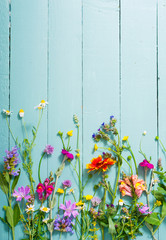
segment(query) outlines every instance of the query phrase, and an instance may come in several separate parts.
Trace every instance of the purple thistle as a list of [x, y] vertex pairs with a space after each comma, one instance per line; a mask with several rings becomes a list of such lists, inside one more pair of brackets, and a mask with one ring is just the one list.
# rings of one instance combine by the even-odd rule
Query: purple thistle
[[65, 189], [71, 187], [72, 184], [70, 180], [66, 180], [62, 182], [63, 188]]
[[54, 147], [50, 145], [46, 145], [45, 150], [44, 148], [44, 153], [47, 153], [47, 155], [52, 155], [54, 151]]
[[141, 206], [138, 204], [137, 205], [138, 209], [140, 213], [145, 214], [150, 214], [153, 212], [148, 212], [149, 208], [148, 206], [147, 208], [147, 204], [143, 206], [139, 207]]
[[98, 197], [93, 197], [91, 200], [93, 207], [96, 207], [97, 206], [101, 203], [101, 199]]
[[22, 185], [22, 187], [18, 188], [18, 191], [14, 190], [13, 197], [16, 197], [16, 201], [21, 201], [22, 199], [26, 199], [27, 200], [31, 198], [31, 197], [32, 196], [28, 195], [30, 191], [30, 187], [26, 186], [25, 189]]
[[73, 204], [71, 204], [71, 200], [68, 201], [66, 201], [66, 207], [64, 204], [60, 204], [60, 207], [59, 208], [65, 211], [64, 213], [64, 217], [68, 216], [69, 217], [73, 215], [73, 216], [75, 219], [78, 214], [79, 216], [79, 213], [75, 210], [77, 209], [75, 201]]
[[63, 216], [62, 220], [58, 214], [57, 217], [54, 222], [54, 230], [60, 231], [63, 232], [71, 232], [72, 234], [74, 233], [73, 228], [74, 223], [72, 221], [73, 218], [71, 217], [65, 217]]
[[6, 150], [5, 153], [6, 151], [6, 157], [4, 157], [4, 166], [5, 170], [8, 170], [10, 175], [16, 176], [19, 175], [19, 171], [21, 170], [15, 170], [15, 169], [20, 162], [19, 158], [17, 157], [19, 156], [18, 151], [19, 150], [17, 146], [16, 146], [14, 147], [13, 147], [11, 151]]

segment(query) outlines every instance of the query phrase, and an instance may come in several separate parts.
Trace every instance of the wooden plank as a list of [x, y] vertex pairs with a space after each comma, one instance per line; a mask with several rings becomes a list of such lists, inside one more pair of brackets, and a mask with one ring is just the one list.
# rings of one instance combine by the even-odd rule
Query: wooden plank
[[[47, 6], [48, 2], [47, 0], [39, 1], [26, 0], [24, 1], [18, 0], [16, 1], [12, 1], [11, 10], [12, 11], [11, 18], [12, 35], [11, 44], [11, 87], [10, 85], [11, 93], [11, 108], [13, 112], [11, 119], [11, 127], [13, 130], [15, 136], [17, 136], [19, 141], [22, 141], [23, 137], [26, 137], [21, 122], [21, 120], [18, 116], [18, 112], [21, 108], [25, 111], [25, 115], [24, 119], [26, 123], [29, 139], [32, 139], [32, 134], [31, 130], [33, 125], [37, 126], [38, 116], [38, 109], [34, 110], [34, 106], [38, 105], [42, 99], [47, 100], [47, 34], [48, 26], [47, 24], [48, 18], [47, 14], [48, 10]], [[47, 142], [47, 110], [45, 109], [37, 137], [36, 141], [36, 145], [33, 151], [32, 156], [34, 164], [33, 165], [33, 177], [36, 182], [36, 186], [38, 183], [38, 166], [41, 155]], [[18, 186], [29, 184], [28, 178], [23, 169], [22, 170], [22, 174], [18, 184]], [[42, 165], [42, 181], [47, 177], [47, 159], [44, 159]], [[20, 224], [16, 229], [17, 240], [23, 238], [23, 232]], [[15, 145], [13, 141], [11, 141], [11, 146]]]
[[[61, 151], [62, 147], [61, 139], [57, 135], [58, 131], [64, 132], [65, 143], [66, 141], [66, 134], [69, 130], [73, 130], [73, 134], [71, 141], [72, 152], [75, 156], [76, 142], [76, 130], [73, 121], [73, 114], [77, 114], [80, 120], [80, 148], [82, 148], [82, 143], [81, 139], [82, 133], [82, 69], [81, 61], [82, 61], [81, 45], [82, 37], [81, 14], [81, 0], [65, 0], [57, 1], [51, 0], [49, 3], [49, 96], [48, 133], [48, 143], [55, 146], [55, 151], [54, 158], [49, 160], [48, 165], [50, 171], [55, 172], [62, 161]], [[78, 181], [71, 166], [68, 162], [58, 183], [58, 187], [62, 187], [62, 181], [67, 179], [71, 180], [73, 189], [75, 187], [75, 194], [78, 202]], [[72, 235], [68, 234], [62, 234], [62, 239], [77, 239], [76, 234]], [[65, 198], [74, 202], [72, 195], [69, 195]], [[54, 238], [58, 237], [59, 233], [55, 231]], [[54, 216], [58, 211], [53, 211]], [[71, 163], [75, 164], [75, 158]], [[82, 150], [81, 152], [81, 159], [82, 157]], [[62, 198], [60, 200], [62, 204]]]
[[[121, 99], [122, 109], [122, 136], [129, 136], [129, 141], [132, 145], [137, 162], [138, 165], [144, 158], [138, 153], [141, 136], [144, 131], [147, 130], [147, 135], [143, 140], [142, 147], [148, 158], [152, 155], [152, 161], [156, 167], [157, 161], [157, 148], [154, 139], [157, 133], [157, 97], [156, 54], [156, 1], [146, 0], [139, 0], [125, 1], [121, 1], [121, 38], [122, 54], [121, 58], [122, 80], [122, 95]], [[143, 233], [145, 239], [149, 236], [149, 230]], [[142, 169], [139, 168], [139, 176], [143, 178]], [[139, 201], [143, 201], [142, 197]], [[138, 239], [142, 239], [142, 237], [138, 237]]]
[[[0, 105], [0, 111], [2, 111], [2, 109], [9, 109], [9, 6], [8, 1], [1, 1], [0, 4], [0, 94], [1, 98]], [[0, 154], [2, 160], [4, 155], [5, 157], [5, 149], [8, 149], [8, 130], [6, 126], [6, 122], [3, 114], [0, 114], [0, 120], [1, 124], [0, 129], [1, 142], [0, 147]], [[8, 227], [0, 221], [1, 237], [3, 239], [8, 239]], [[4, 211], [2, 210], [3, 206], [7, 204], [6, 198], [3, 192], [0, 189], [1, 208], [0, 212], [1, 212], [0, 216], [4, 218]], [[3, 169], [3, 163], [0, 168], [1, 172]]]
[[[110, 119], [110, 115], [114, 115], [118, 120], [118, 124], [120, 128], [119, 88], [119, 5], [118, 1], [112, 0], [107, 1], [95, 0], [85, 0], [83, 4], [83, 78], [83, 151], [83, 167], [85, 174], [84, 180], [86, 181], [87, 175], [86, 164], [89, 163], [92, 158], [96, 157], [103, 152], [103, 150], [93, 153], [94, 142], [92, 138], [92, 134], [97, 131], [97, 130], [103, 122], [107, 123]], [[93, 194], [93, 186], [96, 181], [96, 185], [100, 180], [99, 176], [96, 174], [88, 184], [88, 186], [85, 190], [84, 195], [89, 194]], [[114, 182], [116, 171], [115, 172], [116, 167], [114, 165], [110, 171], [109, 178], [110, 182]], [[97, 146], [103, 147], [103, 143], [98, 143]], [[105, 238], [109, 239], [111, 235], [106, 235]], [[102, 197], [103, 192], [100, 192], [99, 197]], [[110, 203], [109, 199], [106, 200]]]
[[[164, 0], [160, 0], [162, 1], [158, 1], [158, 68], [159, 78], [158, 82], [159, 86], [159, 130], [159, 136], [165, 147], [166, 145], [166, 133], [165, 120], [166, 114], [165, 110], [166, 102], [165, 98], [166, 84], [166, 80], [165, 82], [166, 76], [166, 71], [165, 66], [166, 56], [165, 57], [166, 48], [165, 44], [166, 38], [166, 30], [165, 26], [166, 18], [166, 1]], [[164, 240], [166, 232], [165, 227], [165, 220], [160, 227], [159, 232], [159, 239]], [[162, 164], [164, 168], [165, 170], [166, 168], [165, 153], [164, 155], [161, 146], [159, 149], [159, 155], [162, 159]]]

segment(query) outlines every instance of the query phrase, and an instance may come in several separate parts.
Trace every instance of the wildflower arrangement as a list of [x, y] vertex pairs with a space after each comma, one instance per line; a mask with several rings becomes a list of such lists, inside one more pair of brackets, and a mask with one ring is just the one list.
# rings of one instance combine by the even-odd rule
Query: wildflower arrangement
[[[54, 152], [54, 147], [50, 144], [41, 150], [41, 157], [38, 162], [38, 183], [35, 182], [33, 176], [33, 155], [32, 151], [35, 146], [35, 142], [44, 110], [49, 103], [43, 100], [34, 108], [39, 112], [39, 118], [37, 127], [32, 127], [32, 135], [30, 139], [24, 120], [24, 111], [22, 108], [18, 113], [21, 120], [26, 136], [20, 144], [15, 137], [10, 127], [8, 119], [12, 112], [7, 110], [2, 110], [6, 117], [7, 124], [11, 134], [15, 142], [15, 146], [9, 150], [4, 151], [6, 154], [3, 160], [3, 169], [0, 173], [0, 187], [7, 199], [7, 205], [3, 207], [5, 214], [4, 218], [0, 217], [0, 220], [11, 229], [12, 239], [15, 240], [15, 226], [19, 223], [23, 224], [24, 234], [23, 239], [36, 240], [40, 239], [45, 240], [54, 238], [54, 233], [59, 233], [60, 237], [64, 234], [76, 234], [78, 240], [101, 239], [106, 239], [105, 234], [108, 231], [112, 240], [123, 239], [136, 239], [138, 235], [143, 235], [142, 228], [146, 227], [154, 240], [155, 234], [166, 217], [166, 173], [162, 166], [162, 162], [160, 158], [156, 167], [151, 162], [151, 161], [142, 150], [141, 143], [139, 149], [141, 161], [136, 158], [129, 142], [129, 137], [125, 136], [121, 139], [116, 125], [117, 121], [114, 115], [110, 117], [109, 123], [102, 123], [99, 129], [92, 136], [94, 143], [94, 152], [96, 156], [86, 165], [87, 177], [82, 180], [82, 174], [81, 157], [79, 145], [79, 130], [80, 126], [78, 117], [74, 114], [74, 120], [77, 136], [75, 155], [70, 145], [73, 134], [73, 130], [69, 131], [65, 134], [59, 130], [58, 135], [62, 143], [62, 147], [59, 152], [62, 158], [60, 165], [55, 171], [54, 175], [52, 171], [44, 180], [41, 175], [42, 162], [45, 157], [52, 156]], [[69, 164], [78, 185], [78, 189], [73, 188], [72, 180], [68, 178], [63, 181], [59, 181], [65, 167], [67, 169]], [[29, 180], [29, 184], [22, 186], [19, 180], [23, 170], [27, 173]], [[85, 195], [88, 183], [95, 181], [93, 190], [88, 188], [88, 194]], [[159, 142], [164, 152], [166, 152], [165, 148], [158, 136], [155, 141]], [[110, 181], [111, 171], [116, 172], [114, 181]], [[138, 167], [144, 174], [143, 179], [139, 174]], [[122, 171], [126, 165], [129, 171], [126, 172]], [[143, 136], [147, 135], [145, 130]]]

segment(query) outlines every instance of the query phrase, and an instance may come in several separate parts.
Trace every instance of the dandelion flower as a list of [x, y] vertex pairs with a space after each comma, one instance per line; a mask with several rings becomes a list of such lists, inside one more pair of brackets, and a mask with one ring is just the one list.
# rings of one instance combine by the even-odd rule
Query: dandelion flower
[[64, 190], [60, 188], [58, 188], [57, 191], [57, 193], [62, 194], [64, 193]]
[[123, 141], [127, 141], [129, 137], [128, 136], [124, 136], [122, 140]]
[[67, 135], [71, 137], [73, 134], [73, 130], [70, 131], [69, 132], [68, 130]]
[[88, 201], [92, 199], [94, 197], [91, 195], [87, 195], [83, 197]]

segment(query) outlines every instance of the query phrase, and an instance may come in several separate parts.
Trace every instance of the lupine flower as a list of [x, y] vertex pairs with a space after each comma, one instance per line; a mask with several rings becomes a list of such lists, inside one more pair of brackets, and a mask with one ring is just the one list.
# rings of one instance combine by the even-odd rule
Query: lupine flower
[[67, 135], [71, 137], [73, 134], [73, 130], [70, 131], [69, 132], [68, 130]]
[[34, 212], [34, 205], [27, 205], [27, 208], [24, 210], [28, 213], [29, 212]]
[[66, 202], [66, 207], [64, 204], [60, 204], [60, 207], [59, 208], [65, 211], [64, 213], [64, 217], [68, 216], [69, 218], [72, 214], [75, 219], [77, 215], [79, 215], [77, 211], [75, 210], [77, 209], [75, 201], [72, 205], [71, 202], [71, 200], [67, 201]]
[[143, 162], [139, 163], [140, 166], [150, 168], [148, 169], [153, 169], [154, 167], [154, 165], [150, 163], [145, 159], [144, 158]]
[[54, 151], [54, 147], [50, 145], [46, 145], [45, 149], [44, 150], [45, 153], [47, 153], [47, 155], [52, 155]]
[[27, 200], [31, 198], [31, 197], [32, 196], [28, 195], [30, 191], [30, 187], [26, 186], [25, 189], [22, 185], [22, 187], [20, 187], [19, 186], [18, 191], [14, 190], [13, 197], [16, 197], [16, 201], [21, 201], [22, 199], [26, 199]]
[[70, 180], [66, 180], [62, 182], [62, 183], [64, 189], [69, 188], [70, 188], [72, 184]]
[[3, 113], [4, 113], [8, 116], [12, 115], [10, 114], [14, 112], [7, 110], [3, 109]]
[[133, 191], [134, 191], [138, 198], [142, 195], [142, 193], [145, 189], [144, 183], [145, 184], [144, 180], [140, 179], [139, 180], [137, 175], [132, 175], [131, 177], [127, 177], [123, 179], [125, 180], [120, 180], [118, 181], [122, 184], [119, 185], [119, 189], [122, 195], [123, 196], [127, 195], [131, 197], [133, 196]]
[[71, 232], [72, 234], [74, 233], [73, 228], [74, 223], [72, 221], [72, 217], [63, 217], [62, 220], [58, 214], [57, 217], [54, 222], [54, 230], [60, 231], [63, 232]]
[[40, 211], [47, 213], [50, 211], [50, 208], [49, 208], [42, 206], [41, 208], [40, 206]]
[[24, 117], [24, 113], [23, 109], [20, 109], [19, 114], [20, 118], [23, 118]]
[[48, 102], [44, 101], [46, 100], [41, 100], [41, 102], [39, 103], [40, 104], [33, 108], [37, 109], [35, 108], [42, 109], [46, 107], [47, 104], [48, 106]]
[[93, 197], [91, 200], [93, 207], [96, 207], [97, 206], [101, 203], [101, 199], [98, 197]]
[[147, 204], [142, 206], [141, 207], [138, 203], [137, 205], [138, 209], [140, 213], [145, 214], [150, 214], [153, 212], [148, 212], [149, 208], [148, 206], [147, 208]]
[[105, 158], [107, 159], [102, 160], [102, 156], [100, 154], [97, 158], [93, 158], [91, 161], [91, 163], [86, 165], [86, 169], [90, 169], [89, 170], [88, 172], [93, 171], [99, 171], [97, 170], [105, 172], [111, 165], [115, 164], [116, 161], [110, 158]]
[[74, 159], [74, 155], [73, 154], [69, 152], [64, 149], [63, 148], [61, 153], [67, 157], [68, 159], [73, 160]]
[[4, 166], [5, 170], [8, 170], [10, 175], [16, 176], [19, 175], [19, 171], [21, 170], [15, 170], [15, 169], [20, 162], [19, 157], [18, 159], [19, 154], [18, 153], [18, 149], [16, 145], [15, 147], [13, 147], [11, 151], [6, 150], [5, 153], [6, 151], [6, 156], [4, 158]]

